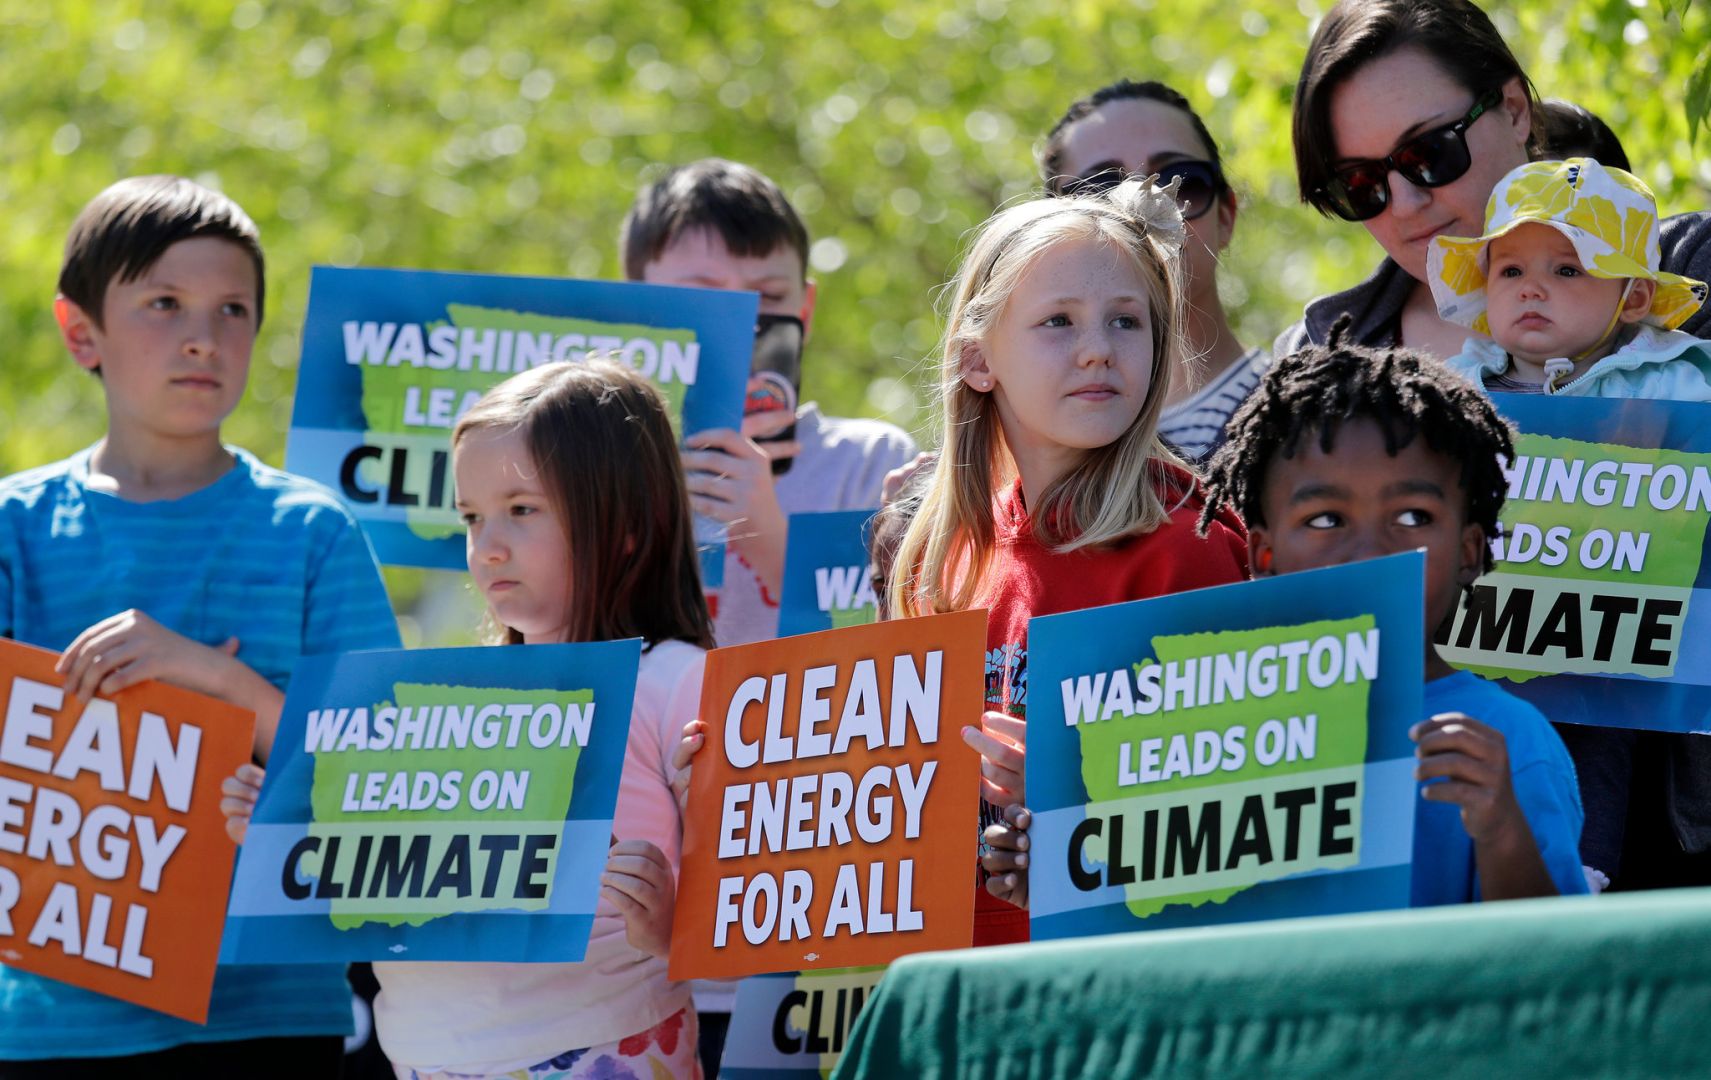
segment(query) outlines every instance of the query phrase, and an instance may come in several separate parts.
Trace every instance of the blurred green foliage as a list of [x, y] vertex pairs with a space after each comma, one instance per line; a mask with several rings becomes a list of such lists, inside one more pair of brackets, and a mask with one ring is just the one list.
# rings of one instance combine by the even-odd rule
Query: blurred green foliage
[[[570, 6], [436, 0], [368, 6], [341, 0], [277, 5], [174, 1], [0, 7], [9, 61], [0, 77], [0, 191], [10, 219], [0, 250], [0, 330], [8, 341], [0, 467], [8, 471], [61, 455], [98, 437], [102, 421], [98, 386], [64, 361], [48, 312], [63, 233], [81, 203], [115, 177], [140, 172], [180, 172], [211, 180], [239, 199], [263, 227], [273, 294], [247, 402], [231, 424], [231, 437], [277, 462], [284, 442], [309, 265], [316, 262], [587, 276], [615, 275], [614, 229], [637, 185], [661, 165], [713, 153], [752, 162], [782, 182], [811, 225], [823, 301], [808, 364], [807, 391], [835, 412], [881, 414], [914, 425], [919, 367], [937, 332], [929, 295], [947, 277], [966, 229], [1034, 184], [1033, 146], [1071, 98], [1122, 75], [1163, 78], [1187, 92], [1222, 143], [1246, 205], [1222, 278], [1242, 337], [1266, 342], [1312, 295], [1363, 277], [1376, 255], [1363, 230], [1320, 219], [1295, 201], [1288, 141], [1288, 101], [1315, 11], [1314, 4], [1092, 2], [744, 3], [583, 0]], [[1668, 211], [1704, 207], [1711, 165], [1690, 152], [1685, 97], [1710, 17], [1692, 0], [1587, 0], [1567, 6], [1507, 3], [1491, 9], [1545, 95], [1569, 97], [1599, 112], [1617, 131]]]
[[[1070, 100], [1119, 77], [1160, 78], [1185, 91], [1222, 145], [1244, 207], [1221, 281], [1242, 340], [1267, 344], [1312, 295], [1359, 281], [1378, 257], [1363, 229], [1319, 218], [1296, 201], [1289, 140], [1289, 100], [1319, 5], [1313, 0], [1065, 0], [1051, 5], [992, 0], [791, 0], [579, 0], [565, 5], [496, 0], [402, 0], [389, 4], [180, 0], [97, 3], [0, 0], [7, 63], [0, 71], [0, 197], [9, 221], [0, 238], [0, 328], [7, 350], [0, 401], [0, 471], [56, 459], [98, 438], [105, 421], [98, 383], [74, 369], [59, 347], [49, 310], [64, 232], [82, 203], [116, 177], [152, 171], [192, 174], [231, 193], [260, 223], [270, 267], [269, 306], [245, 403], [229, 425], [229, 437], [274, 463], [281, 461], [311, 263], [334, 263], [594, 277], [616, 275], [615, 229], [637, 186], [664, 165], [715, 153], [755, 164], [781, 182], [810, 225], [822, 299], [806, 366], [806, 392], [834, 413], [881, 415], [917, 430], [925, 418], [920, 377], [938, 328], [931, 302], [972, 225], [1036, 185], [1033, 148]], [[1711, 162], [1692, 152], [1687, 108], [1708, 109], [1705, 50], [1711, 19], [1705, 0], [1503, 0], [1488, 7], [1544, 94], [1577, 100], [1609, 121], [1668, 213], [1710, 206]]]

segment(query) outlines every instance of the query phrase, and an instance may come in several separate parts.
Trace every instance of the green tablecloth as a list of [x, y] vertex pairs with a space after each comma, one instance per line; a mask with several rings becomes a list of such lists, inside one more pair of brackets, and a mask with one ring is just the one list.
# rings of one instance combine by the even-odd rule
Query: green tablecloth
[[896, 962], [864, 1010], [835, 1076], [839, 1080], [926, 1078], [1478, 1077], [1711, 1077], [1711, 889], [1667, 892], [1504, 903], [1128, 935], [922, 955]]

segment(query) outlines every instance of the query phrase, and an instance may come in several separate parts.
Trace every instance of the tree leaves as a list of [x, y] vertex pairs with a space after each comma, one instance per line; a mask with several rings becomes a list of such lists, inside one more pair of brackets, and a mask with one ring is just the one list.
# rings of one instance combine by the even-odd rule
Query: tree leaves
[[[310, 264], [322, 262], [543, 274], [617, 275], [616, 226], [639, 184], [669, 164], [713, 153], [753, 163], [777, 179], [803, 212], [816, 241], [822, 298], [805, 364], [806, 392], [835, 414], [880, 414], [919, 428], [931, 390], [921, 381], [939, 326], [931, 305], [967, 234], [997, 205], [1035, 188], [1034, 144], [1074, 98], [1120, 77], [1163, 79], [1185, 92], [1221, 143], [1243, 208], [1220, 278], [1240, 338], [1266, 345], [1312, 296], [1359, 281], [1379, 258], [1365, 230], [1313, 214], [1295, 196], [1288, 107], [1317, 4], [1275, 0], [1077, 0], [1070, 6], [991, 0], [817, 0], [811, 3], [584, 0], [567, 6], [412, 0], [389, 4], [105, 0], [98, 3], [0, 6], [0, 22], [14, 46], [0, 75], [0, 189], [10, 220], [0, 239], [0, 331], [9, 345], [0, 413], [0, 468], [10, 472], [87, 446], [105, 427], [100, 386], [64, 358], [49, 312], [64, 233], [81, 204], [116, 177], [141, 172], [181, 172], [218, 182], [257, 218], [269, 256], [270, 301], [246, 396], [227, 434], [275, 463], [281, 460]], [[1711, 109], [1707, 58], [1687, 43], [1711, 41], [1705, 2], [1636, 9], [1625, 0], [1509, 1], [1489, 6], [1543, 93], [1584, 103], [1612, 124], [1667, 213], [1706, 207], [1703, 167], [1687, 141]]]
[[1688, 122], [1690, 143], [1696, 142], [1698, 131], [1711, 115], [1711, 48], [1707, 48], [1699, 57], [1694, 70], [1688, 81], [1686, 93], [1686, 114]]

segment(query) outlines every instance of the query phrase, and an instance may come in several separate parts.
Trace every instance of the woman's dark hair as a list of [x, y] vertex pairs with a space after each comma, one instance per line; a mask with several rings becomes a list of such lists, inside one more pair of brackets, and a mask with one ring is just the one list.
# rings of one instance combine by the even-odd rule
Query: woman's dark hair
[[1300, 198], [1326, 214], [1330, 205], [1322, 190], [1332, 177], [1331, 163], [1337, 158], [1336, 141], [1330, 122], [1331, 99], [1337, 87], [1363, 65], [1406, 49], [1418, 49], [1471, 94], [1479, 95], [1519, 78], [1532, 106], [1534, 132], [1527, 149], [1535, 150], [1539, 128], [1538, 97], [1532, 83], [1487, 15], [1468, 0], [1340, 0], [1322, 20], [1310, 43], [1295, 92], [1292, 128]]
[[[1229, 505], [1250, 525], [1264, 526], [1263, 489], [1267, 469], [1277, 457], [1292, 458], [1312, 438], [1329, 454], [1342, 425], [1354, 419], [1371, 419], [1382, 429], [1387, 454], [1394, 456], [1420, 436], [1431, 450], [1460, 464], [1467, 523], [1480, 525], [1489, 539], [1500, 535], [1498, 518], [1508, 487], [1501, 463], [1515, 456], [1511, 431], [1484, 394], [1432, 356], [1404, 348], [1376, 349], [1345, 341], [1352, 319], [1344, 314], [1332, 328], [1326, 345], [1310, 346], [1276, 361], [1228, 423], [1226, 441], [1207, 464], [1206, 499], [1199, 526], [1204, 532], [1221, 506]], [[1482, 571], [1492, 569], [1491, 549], [1484, 547]]]
[[1579, 105], [1559, 99], [1546, 99], [1538, 107], [1541, 154], [1549, 158], [1590, 157], [1605, 166], [1632, 172], [1629, 160], [1618, 138], [1600, 117]]
[[1068, 183], [1076, 178], [1064, 174], [1062, 162], [1067, 129], [1108, 103], [1121, 100], [1151, 100], [1176, 108], [1184, 113], [1207, 150], [1210, 160], [1222, 178], [1224, 173], [1220, 151], [1204, 123], [1185, 97], [1173, 88], [1156, 81], [1137, 82], [1124, 79], [1101, 88], [1072, 104], [1049, 132], [1039, 155], [1039, 165], [1044, 186], [1052, 195], [1063, 195]]
[[[611, 360], [550, 363], [514, 376], [494, 387], [460, 419], [451, 437], [454, 449], [474, 430], [520, 431], [565, 533], [570, 557], [565, 572], [571, 604], [566, 641], [596, 641], [640, 637], [650, 645], [673, 638], [711, 649], [713, 642], [712, 624], [702, 587], [687, 488], [676, 440], [664, 402], [650, 383], [630, 366]], [[515, 628], [504, 627], [502, 641], [515, 645], [524, 639]]]

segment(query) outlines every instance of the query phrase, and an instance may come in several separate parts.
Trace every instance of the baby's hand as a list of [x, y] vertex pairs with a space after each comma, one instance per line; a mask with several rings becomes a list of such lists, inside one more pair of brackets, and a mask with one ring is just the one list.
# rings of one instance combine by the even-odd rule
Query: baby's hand
[[235, 774], [223, 780], [221, 786], [222, 797], [220, 808], [226, 819], [225, 823], [226, 831], [236, 844], [242, 844], [257, 802], [265, 774], [263, 769], [251, 763], [245, 763], [239, 766]]
[[1476, 843], [1497, 841], [1515, 829], [1529, 830], [1513, 790], [1504, 735], [1483, 722], [1460, 713], [1441, 713], [1413, 726], [1408, 734], [1417, 744], [1418, 765], [1414, 776], [1420, 781], [1436, 781], [1421, 788], [1424, 799], [1458, 804], [1465, 830]]
[[987, 891], [997, 898], [1024, 909], [1028, 907], [1028, 875], [1030, 842], [1027, 832], [1031, 824], [1031, 814], [1026, 808], [1012, 803], [1004, 811], [1005, 822], [986, 827], [983, 837], [989, 851], [980, 858], [981, 865], [989, 875], [986, 884]]
[[673, 871], [664, 853], [649, 841], [632, 840], [612, 843], [601, 882], [601, 896], [615, 905], [624, 918], [627, 938], [632, 947], [655, 957], [668, 957], [674, 912], [675, 890]]
[[704, 743], [707, 726], [703, 721], [697, 719], [688, 722], [684, 727], [679, 744], [673, 749], [671, 763], [673, 774], [670, 784], [676, 797], [681, 815], [685, 810], [691, 774], [692, 759]]
[[993, 806], [1002, 807], [1024, 803], [1023, 783], [1025, 756], [1025, 722], [1000, 712], [988, 711], [982, 715], [981, 727], [963, 727], [963, 740], [982, 755], [981, 797]]

